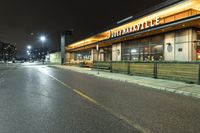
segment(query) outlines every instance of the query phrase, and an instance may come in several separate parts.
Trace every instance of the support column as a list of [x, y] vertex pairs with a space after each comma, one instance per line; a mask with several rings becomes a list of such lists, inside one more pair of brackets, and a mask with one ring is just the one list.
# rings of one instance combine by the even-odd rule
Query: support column
[[73, 30], [69, 30], [67, 31], [66, 31], [62, 33], [61, 34], [61, 63], [62, 65], [66, 63], [67, 61], [67, 57], [68, 59], [67, 55], [69, 54], [66, 54], [66, 52], [65, 47], [71, 43], [72, 42], [72, 38]]

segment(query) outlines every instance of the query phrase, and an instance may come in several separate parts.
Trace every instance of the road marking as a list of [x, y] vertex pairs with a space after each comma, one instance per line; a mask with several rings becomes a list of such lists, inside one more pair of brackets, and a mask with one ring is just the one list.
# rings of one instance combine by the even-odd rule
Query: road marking
[[72, 87], [56, 78], [53, 76], [45, 72], [40, 70], [43, 73], [47, 75], [55, 80], [67, 88], [71, 89], [74, 92], [86, 100], [96, 105], [97, 106], [101, 107], [103, 109], [107, 112], [119, 119], [123, 121], [132, 127], [143, 133], [153, 133], [148, 129], [144, 128], [134, 121], [132, 120], [130, 120], [126, 117], [118, 113], [117, 113], [103, 105], [98, 102], [92, 98], [88, 96], [82, 92], [78, 91], [77, 89], [73, 89]]
[[73, 91], [82, 97], [96, 105], [100, 107], [114, 116], [119, 119], [122, 120], [128, 124], [132, 127], [142, 132], [143, 133], [151, 133], [151, 131], [147, 129], [145, 129], [135, 122], [131, 120], [130, 120], [124, 116], [120, 114], [113, 111], [105, 106], [101, 104], [95, 100], [91, 98], [83, 93], [75, 89], [73, 89]]
[[63, 82], [59, 80], [51, 75], [47, 74], [49, 76], [64, 86], [70, 89], [72, 89], [70, 86]]
[[93, 99], [79, 91], [75, 89], [73, 89], [73, 91], [82, 97], [86, 99], [94, 104], [98, 105], [99, 103]]

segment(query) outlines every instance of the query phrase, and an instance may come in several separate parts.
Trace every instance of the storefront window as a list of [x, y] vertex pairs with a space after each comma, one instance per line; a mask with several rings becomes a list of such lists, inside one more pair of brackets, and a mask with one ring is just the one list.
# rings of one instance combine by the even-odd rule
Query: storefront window
[[164, 36], [162, 35], [156, 35], [158, 36], [149, 37], [132, 41], [129, 41], [122, 43], [122, 60], [135, 61], [154, 61], [163, 60], [163, 52]]
[[122, 60], [131, 61], [129, 60], [134, 61], [138, 61], [139, 59], [139, 51], [138, 42], [134, 40], [135, 41], [129, 41], [122, 43]]
[[150, 60], [155, 61], [163, 60], [163, 45], [153, 45], [155, 46], [150, 46]]
[[104, 61], [111, 61], [112, 59], [112, 47], [111, 46], [109, 47], [104, 48]]
[[197, 30], [197, 40], [200, 40], [200, 30]]
[[200, 31], [199, 28], [196, 32], [197, 36], [197, 40], [194, 41], [198, 41], [195, 43], [196, 47], [196, 57], [197, 61], [200, 61]]
[[158, 36], [153, 36], [151, 39], [149, 46], [150, 46], [150, 60], [152, 61], [156, 61], [163, 60], [163, 53], [164, 53], [163, 51], [164, 37], [163, 35], [156, 35]]
[[130, 52], [130, 60], [133, 61], [138, 61], [139, 59], [139, 49], [136, 45], [136, 47], [131, 47]]
[[79, 52], [75, 53], [75, 60], [84, 61], [82, 60], [86, 61], [84, 60], [90, 60], [91, 58], [91, 52], [89, 51], [82, 51], [84, 52]]
[[150, 53], [149, 45], [141, 45], [143, 44], [139, 45], [139, 60], [142, 61], [149, 61], [150, 60], [149, 51]]

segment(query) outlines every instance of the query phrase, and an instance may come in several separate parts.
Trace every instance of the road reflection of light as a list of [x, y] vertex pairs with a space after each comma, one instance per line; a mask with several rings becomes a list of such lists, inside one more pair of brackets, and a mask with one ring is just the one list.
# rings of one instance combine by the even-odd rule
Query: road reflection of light
[[49, 73], [48, 68], [47, 66], [41, 65], [29, 65], [24, 67], [30, 68], [31, 69], [26, 69], [27, 75], [27, 80], [25, 81], [26, 86], [25, 90], [26, 106], [30, 107], [32, 110], [33, 108], [32, 112], [37, 112], [37, 116], [38, 114], [41, 119], [47, 118], [45, 117], [50, 117], [50, 111], [53, 110], [54, 106], [55, 106], [52, 100], [52, 93], [54, 93], [51, 86], [53, 86], [53, 83], [51, 82], [51, 78], [50, 78], [45, 74], [48, 74]]
[[50, 72], [48, 71], [46, 66], [39, 66], [38, 69], [39, 71], [45, 74], [48, 74]]
[[48, 69], [47, 71], [48, 67], [49, 66], [43, 65], [39, 65], [35, 63], [27, 63], [22, 65], [25, 67], [31, 68], [35, 68], [39, 71], [43, 73], [48, 74]]

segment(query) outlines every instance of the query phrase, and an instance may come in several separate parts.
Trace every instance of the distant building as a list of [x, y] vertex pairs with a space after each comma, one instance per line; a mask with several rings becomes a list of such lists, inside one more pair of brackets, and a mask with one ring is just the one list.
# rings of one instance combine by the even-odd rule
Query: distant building
[[50, 63], [57, 64], [61, 64], [61, 52], [53, 52], [55, 53], [51, 53], [47, 56], [46, 57], [47, 61], [48, 59]]

